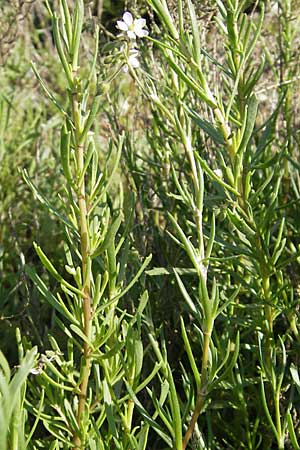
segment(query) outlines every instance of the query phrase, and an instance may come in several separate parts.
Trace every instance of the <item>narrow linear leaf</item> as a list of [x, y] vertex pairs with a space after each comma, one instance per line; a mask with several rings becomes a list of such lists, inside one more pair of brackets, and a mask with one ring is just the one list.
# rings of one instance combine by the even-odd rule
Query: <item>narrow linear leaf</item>
[[[241, 194], [233, 187], [223, 181], [208, 165], [206, 161], [202, 159], [198, 153], [196, 151], [195, 155], [201, 166], [204, 171], [214, 180], [227, 190], [231, 192], [237, 196], [238, 198]], [[233, 176], [232, 179], [234, 181]]]
[[85, 334], [81, 329], [81, 328], [74, 324], [71, 324], [70, 327], [71, 330], [79, 336], [82, 340], [88, 344], [91, 349], [93, 349], [93, 345], [92, 344], [89, 340]]
[[169, 436], [165, 433], [161, 426], [154, 421], [144, 408], [134, 393], [132, 389], [128, 383], [124, 380], [125, 384], [130, 396], [131, 397], [140, 413], [147, 423], [161, 436], [170, 448], [172, 448], [172, 441]]
[[291, 415], [290, 412], [287, 412], [286, 418], [287, 420], [289, 435], [291, 441], [293, 446], [294, 450], [300, 450], [300, 446], [299, 446], [295, 431], [293, 420]]
[[191, 261], [198, 273], [200, 272], [199, 263], [195, 250], [192, 244], [189, 239], [188, 239], [180, 226], [172, 215], [168, 212], [168, 217], [176, 230], [181, 241], [181, 242], [185, 249]]
[[68, 63], [67, 58], [64, 51], [60, 34], [59, 24], [59, 20], [55, 13], [52, 20], [53, 26], [53, 34], [55, 42], [55, 45], [62, 65], [70, 88], [72, 90], [74, 85], [70, 66]]
[[194, 110], [190, 108], [186, 105], [184, 104], [183, 106], [195, 123], [197, 125], [217, 144], [222, 145], [224, 145], [225, 142], [222, 133], [217, 129], [209, 122], [206, 120], [201, 118], [199, 114]]
[[86, 120], [83, 131], [82, 132], [80, 138], [80, 142], [81, 144], [85, 141], [87, 134], [90, 130], [95, 120], [96, 114], [98, 113], [102, 96], [100, 95], [96, 95], [93, 100], [88, 117]]
[[196, 269], [192, 268], [182, 268], [178, 267], [170, 268], [161, 267], [157, 267], [149, 270], [146, 270], [145, 273], [150, 276], [152, 276], [173, 275], [175, 270], [178, 275], [194, 275], [197, 273]]
[[65, 305], [61, 302], [50, 292], [45, 284], [41, 278], [37, 274], [33, 269], [26, 265], [25, 270], [27, 275], [28, 275], [39, 291], [52, 307], [57, 310], [61, 315], [67, 319], [72, 323], [78, 326], [79, 324], [73, 314], [69, 311]]
[[145, 260], [140, 268], [134, 277], [122, 292], [115, 296], [108, 302], [98, 307], [97, 311], [103, 310], [109, 306], [114, 303], [126, 294], [133, 286], [137, 281], [144, 271], [147, 266], [150, 262], [152, 258], [152, 255], [149, 255]]
[[112, 222], [110, 225], [106, 234], [104, 240], [98, 249], [97, 248], [91, 256], [93, 258], [94, 258], [100, 255], [105, 251], [107, 250], [109, 246], [115, 239], [115, 237], [120, 227], [122, 219], [121, 214], [119, 214]]
[[46, 95], [50, 100], [63, 115], [63, 116], [67, 118], [69, 123], [71, 123], [71, 121], [67, 113], [62, 106], [56, 99], [52, 93], [50, 91], [43, 80], [42, 79], [37, 69], [35, 64], [32, 62], [31, 61], [31, 66], [33, 71], [39, 82], [42, 88]]
[[179, 36], [172, 17], [167, 6], [166, 2], [162, 2], [161, 0], [147, 0], [156, 11], [164, 24], [170, 33], [173, 38], [173, 39], [178, 40]]
[[272, 429], [274, 434], [276, 437], [277, 441], [279, 440], [279, 436], [275, 425], [273, 421], [270, 413], [269, 410], [265, 394], [264, 383], [262, 375], [261, 375], [260, 379], [261, 391], [261, 395], [263, 407], [267, 418], [270, 425]]
[[247, 115], [245, 124], [244, 128], [244, 132], [238, 149], [238, 154], [242, 154], [246, 148], [250, 139], [252, 135], [255, 124], [257, 113], [258, 106], [258, 102], [255, 94], [252, 94], [252, 95], [247, 106]]
[[84, 293], [69, 283], [61, 276], [48, 258], [39, 246], [35, 243], [34, 242], [34, 246], [35, 250], [46, 269], [52, 274], [54, 278], [71, 291], [81, 296], [82, 297], [84, 297]]
[[62, 222], [70, 229], [72, 230], [77, 237], [79, 237], [79, 234], [77, 230], [74, 226], [72, 222], [70, 221], [64, 216], [52, 205], [50, 203], [46, 198], [34, 184], [30, 178], [25, 168], [22, 172], [23, 177], [25, 181], [35, 196], [43, 206], [44, 206], [51, 212]]
[[179, 287], [184, 299], [186, 302], [192, 313], [195, 314], [196, 317], [199, 316], [199, 312], [196, 307], [190, 296], [187, 291], [185, 287], [185, 286], [176, 270], [174, 268], [174, 273]]
[[69, 184], [73, 187], [74, 187], [73, 178], [71, 173], [70, 162], [70, 148], [71, 132], [67, 131], [66, 127], [64, 126], [61, 130], [61, 137], [60, 150], [61, 162], [64, 174]]
[[194, 376], [197, 389], [198, 393], [201, 385], [201, 378], [192, 350], [187, 334], [183, 318], [181, 316], [180, 320], [181, 322], [181, 327], [182, 335], [185, 347], [188, 357], [192, 371]]
[[187, 4], [190, 17], [191, 25], [192, 25], [193, 45], [193, 55], [200, 69], [201, 59], [201, 42], [199, 29], [199, 25], [197, 21], [197, 18], [194, 6], [191, 0], [187, 0]]
[[30, 432], [27, 437], [26, 443], [25, 444], [25, 448], [27, 448], [37, 427], [39, 422], [41, 419], [41, 415], [44, 404], [45, 391], [44, 387], [41, 391], [41, 395], [39, 404], [35, 420], [31, 428]]

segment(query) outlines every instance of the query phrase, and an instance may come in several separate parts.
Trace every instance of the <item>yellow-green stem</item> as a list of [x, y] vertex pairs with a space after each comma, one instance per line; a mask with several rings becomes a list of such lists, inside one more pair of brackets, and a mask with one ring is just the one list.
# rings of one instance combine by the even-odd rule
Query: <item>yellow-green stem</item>
[[[88, 270], [89, 260], [89, 237], [87, 215], [87, 209], [85, 189], [85, 181], [83, 176], [78, 189], [77, 195], [78, 201], [80, 220], [80, 239], [82, 263], [83, 290], [84, 294], [83, 303], [84, 333], [90, 342], [91, 330], [91, 309], [90, 286], [90, 275]], [[85, 407], [89, 379], [91, 368], [91, 348], [86, 340], [83, 345], [83, 368], [82, 381], [80, 387], [80, 391], [77, 415], [77, 422], [80, 429], [82, 415], [84, 411]], [[76, 142], [76, 149], [75, 147], [78, 172], [81, 174], [84, 167], [84, 144], [79, 144], [80, 130], [80, 115], [77, 95], [75, 95], [73, 99], [73, 107], [74, 121], [76, 128], [75, 136]], [[73, 441], [76, 450], [82, 450], [84, 444], [76, 432], [73, 436]]]
[[271, 367], [272, 340], [273, 338], [273, 312], [272, 307], [270, 304], [270, 280], [269, 276], [263, 276], [262, 279], [262, 285], [265, 302], [264, 308], [265, 312], [265, 316], [267, 321], [267, 325], [266, 348], [266, 360], [268, 369], [272, 368]]
[[278, 435], [278, 448], [279, 450], [283, 450], [284, 448], [284, 439], [282, 435], [281, 419], [280, 408], [280, 390], [279, 390], [275, 392], [275, 396], [274, 400], [275, 406], [275, 413], [276, 427]]
[[294, 314], [294, 312], [290, 319], [290, 327], [293, 332], [295, 337], [296, 337], [297, 342], [300, 344], [300, 336], [297, 325], [297, 314]]
[[195, 408], [188, 428], [183, 439], [182, 446], [182, 450], [185, 450], [187, 446], [189, 441], [191, 438], [195, 428], [198, 419], [201, 413], [202, 409], [207, 393], [207, 375], [209, 352], [209, 348], [211, 336], [211, 331], [207, 332], [204, 332], [203, 355], [202, 356], [201, 381], [199, 389], [197, 393], [197, 398]]
[[126, 426], [126, 432], [129, 434], [131, 430], [133, 414], [134, 410], [134, 403], [132, 399], [129, 399], [127, 405], [126, 423], [125, 428]]
[[235, 151], [232, 141], [231, 134], [231, 130], [222, 112], [218, 107], [214, 111], [215, 117], [220, 127], [221, 132], [225, 142], [229, 155], [232, 167], [234, 167]]
[[201, 261], [201, 265], [205, 256], [204, 251], [204, 247], [202, 225], [202, 205], [201, 190], [200, 181], [198, 173], [195, 159], [193, 151], [189, 137], [185, 133], [181, 132], [184, 145], [187, 156], [189, 160], [191, 171], [191, 175], [195, 192], [196, 203], [196, 207], [194, 213], [198, 238], [198, 244], [199, 254]]

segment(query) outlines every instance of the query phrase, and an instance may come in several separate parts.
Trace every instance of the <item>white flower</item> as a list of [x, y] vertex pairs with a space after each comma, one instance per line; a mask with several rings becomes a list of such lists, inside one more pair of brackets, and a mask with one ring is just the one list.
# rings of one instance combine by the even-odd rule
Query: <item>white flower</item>
[[139, 67], [140, 65], [138, 58], [138, 51], [134, 50], [135, 51], [131, 51], [129, 57], [128, 55], [127, 63], [123, 68], [123, 72], [128, 72], [129, 66], [134, 69]]
[[130, 55], [128, 59], [128, 63], [131, 67], [136, 68], [138, 68], [140, 64], [138, 59], [137, 54], [134, 54]]
[[123, 20], [117, 21], [117, 23], [116, 27], [120, 30], [127, 34], [128, 38], [135, 40], [137, 36], [138, 37], [140, 38], [144, 37], [148, 35], [148, 31], [143, 29], [144, 28], [146, 24], [146, 20], [142, 18], [137, 19], [133, 19], [133, 15], [129, 12], [125, 12], [122, 16]]
[[30, 373], [34, 375], [38, 375], [41, 374], [42, 370], [42, 368], [34, 368], [30, 370]]
[[213, 171], [218, 178], [223, 179], [223, 174], [221, 169], [217, 169], [213, 170]]

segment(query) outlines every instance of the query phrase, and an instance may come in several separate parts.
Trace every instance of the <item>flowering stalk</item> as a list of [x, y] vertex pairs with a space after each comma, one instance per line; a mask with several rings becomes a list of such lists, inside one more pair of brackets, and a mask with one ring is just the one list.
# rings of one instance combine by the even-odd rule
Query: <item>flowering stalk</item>
[[[87, 339], [84, 341], [83, 358], [83, 374], [81, 383], [77, 416], [77, 420], [79, 427], [81, 422], [85, 407], [88, 386], [91, 367], [91, 354], [92, 350], [89, 344], [91, 341], [92, 315], [91, 302], [91, 291], [90, 268], [91, 261], [90, 256], [90, 250], [88, 216], [88, 212], [86, 196], [85, 181], [85, 177], [81, 177], [81, 181], [77, 184], [77, 194], [79, 210], [80, 238], [80, 242], [82, 262], [82, 270], [83, 278], [82, 289], [84, 294], [83, 301], [84, 333]], [[82, 141], [82, 127], [80, 111], [82, 107], [79, 101], [79, 96], [81, 92], [76, 91], [71, 94], [73, 103], [72, 108], [73, 115], [72, 120], [75, 125], [75, 131], [74, 135], [75, 141], [75, 151], [77, 167], [80, 174], [84, 173], [84, 153], [86, 150], [86, 136]], [[73, 440], [76, 448], [81, 448], [81, 439], [75, 432]], [[75, 61], [72, 72], [73, 82], [76, 86], [77, 74], [77, 65]]]
[[[98, 108], [99, 101], [97, 97], [94, 98], [93, 110], [86, 116], [82, 114], [83, 108], [82, 102], [84, 95], [87, 96], [88, 92], [82, 92], [81, 82], [78, 71], [79, 65], [79, 48], [84, 16], [84, 4], [82, 0], [77, 0], [75, 6], [75, 21], [72, 29], [70, 28], [69, 11], [65, 1], [62, 4], [64, 8], [67, 38], [68, 54], [64, 55], [64, 51], [61, 46], [60, 30], [58, 24], [58, 20], [54, 14], [53, 19], [55, 42], [68, 80], [70, 100], [72, 106], [71, 111], [70, 122], [72, 125], [71, 131], [65, 131], [69, 137], [70, 135], [74, 143], [75, 165], [77, 169], [77, 179], [71, 179], [77, 197], [79, 216], [79, 226], [81, 257], [82, 288], [83, 296], [82, 300], [83, 320], [83, 331], [85, 338], [83, 345], [83, 355], [81, 361], [81, 367], [80, 371], [82, 374], [77, 412], [77, 420], [78, 428], [74, 429], [73, 440], [75, 448], [79, 450], [84, 447], [84, 442], [77, 430], [80, 430], [86, 406], [86, 400], [90, 374], [91, 370], [91, 357], [92, 349], [90, 344], [91, 340], [92, 320], [91, 293], [91, 255], [89, 225], [89, 218], [84, 174], [85, 170], [85, 163], [87, 148], [88, 132], [93, 123], [94, 118]], [[66, 60], [72, 61], [71, 66], [63, 62]], [[68, 122], [65, 126], [65, 130], [68, 130]], [[61, 151], [71, 151], [67, 148]]]
[[122, 32], [118, 36], [118, 38], [124, 41], [122, 48], [125, 58], [125, 65], [123, 65], [123, 72], [128, 72], [128, 68], [135, 69], [140, 66], [139, 58], [139, 52], [137, 48], [136, 38], [143, 38], [149, 35], [148, 31], [144, 28], [146, 25], [146, 20], [143, 18], [134, 19], [130, 12], [126, 11], [121, 18], [124, 20], [118, 20], [115, 27]]
[[[53, 295], [33, 269], [27, 268], [28, 273], [40, 291], [58, 312], [57, 323], [67, 338], [65, 345], [68, 350], [66, 357], [55, 339], [51, 337], [51, 344], [58, 356], [54, 362], [47, 360], [39, 375], [40, 384], [46, 379], [49, 387], [46, 391], [43, 418], [51, 435], [65, 446], [79, 450], [87, 448], [108, 448], [114, 440], [120, 440], [123, 450], [128, 448], [129, 442], [136, 447], [146, 444], [147, 436], [143, 427], [134, 427], [132, 422], [134, 406], [123, 391], [126, 381], [133, 390], [138, 387], [142, 367], [143, 357], [140, 322], [148, 297], [145, 291], [141, 297], [140, 304], [133, 315], [121, 311], [117, 308], [119, 301], [137, 281], [150, 261], [150, 256], [140, 263], [136, 274], [129, 281], [125, 270], [130, 247], [128, 237], [133, 215], [133, 200], [132, 196], [129, 210], [123, 211], [122, 196], [115, 214], [108, 200], [108, 189], [115, 175], [124, 141], [123, 134], [110, 141], [108, 156], [101, 173], [98, 150], [94, 136], [94, 125], [101, 103], [101, 83], [96, 73], [98, 46], [98, 27], [96, 31], [95, 51], [88, 76], [81, 69], [83, 57], [80, 53], [84, 18], [84, 0], [76, 0], [73, 12], [69, 9], [66, 0], [60, 0], [61, 20], [51, 11], [55, 44], [66, 80], [70, 107], [66, 112], [48, 89], [34, 66], [34, 70], [45, 92], [63, 114], [64, 122], [61, 131], [61, 163], [66, 183], [65, 217], [57, 213], [65, 228], [66, 240], [64, 244], [67, 272], [75, 280], [75, 285], [59, 272], [39, 246], [35, 246], [39, 257], [46, 268], [60, 284], [64, 297], [60, 294]], [[51, 411], [54, 407], [63, 418], [65, 427], [61, 427], [59, 420], [52, 419]], [[124, 215], [125, 224], [123, 236], [117, 241]], [[34, 191], [39, 192], [26, 174], [27, 181]], [[122, 264], [117, 261], [120, 254]], [[108, 81], [102, 83], [107, 88]]]
[[122, 19], [124, 20], [121, 20], [117, 21], [117, 25], [116, 26], [119, 30], [123, 32], [121, 35], [123, 34], [128, 38], [131, 40], [136, 40], [137, 37], [142, 38], [148, 36], [148, 31], [144, 29], [145, 25], [146, 25], [146, 21], [144, 18], [134, 19], [131, 13], [127, 11], [123, 14]]

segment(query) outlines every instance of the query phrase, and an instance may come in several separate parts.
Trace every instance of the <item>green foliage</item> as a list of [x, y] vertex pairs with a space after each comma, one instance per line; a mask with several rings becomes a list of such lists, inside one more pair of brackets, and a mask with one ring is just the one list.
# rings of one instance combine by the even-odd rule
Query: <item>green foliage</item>
[[[257, 3], [235, 0], [208, 2], [149, 0], [125, 4], [135, 17], [146, 16], [149, 35], [141, 40], [138, 22], [126, 23], [127, 29], [117, 30], [114, 22], [123, 15], [120, 2], [90, 2], [61, 0], [33, 6], [35, 20], [26, 19], [26, 45], [16, 39], [1, 73], [3, 87], [0, 99], [0, 160], [1, 267], [3, 274], [0, 293], [2, 347], [14, 366], [13, 329], [21, 324], [22, 348], [29, 352], [12, 379], [8, 363], [2, 358], [3, 385], [0, 409], [11, 407], [1, 435], [7, 448], [49, 449], [206, 449], [300, 449], [299, 416], [300, 391], [299, 372], [299, 204], [300, 186], [298, 157], [299, 137], [299, 66], [297, 58], [299, 5], [291, 0]], [[41, 355], [35, 367], [33, 345], [37, 344]]]
[[29, 374], [33, 369], [35, 360], [36, 348], [32, 348], [21, 360], [21, 364], [17, 369], [15, 374], [12, 376], [8, 363], [3, 353], [0, 353], [0, 433], [1, 431], [0, 445], [1, 449], [5, 450], [8, 448], [12, 450], [22, 449], [26, 449], [25, 438], [25, 432], [26, 412], [24, 408], [24, 404], [26, 392], [26, 380]]

